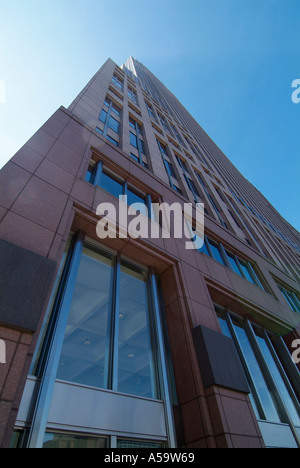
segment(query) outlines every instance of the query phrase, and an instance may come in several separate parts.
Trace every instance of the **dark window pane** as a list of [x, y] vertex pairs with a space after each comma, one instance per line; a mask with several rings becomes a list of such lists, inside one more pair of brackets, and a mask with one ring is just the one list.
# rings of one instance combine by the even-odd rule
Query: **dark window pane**
[[146, 155], [144, 154], [146, 154], [145, 149], [144, 141], [140, 139], [139, 140], [140, 146], [142, 154]]
[[265, 379], [263, 375], [258, 362], [249, 341], [247, 336], [245, 330], [237, 324], [234, 324], [234, 328], [240, 345], [244, 356], [246, 361], [247, 366], [261, 401], [267, 420], [277, 422], [281, 422], [273, 396], [269, 389]]
[[175, 171], [172, 164], [169, 161], [165, 160], [166, 165], [171, 176], [175, 178], [176, 179], [177, 179]]
[[131, 131], [130, 133], [130, 144], [133, 146], [137, 148], [137, 139], [136, 135], [134, 135]]
[[80, 436], [76, 435], [64, 434], [46, 433], [43, 448], [50, 449], [58, 449], [56, 448], [65, 449], [95, 449], [106, 448], [107, 444], [106, 439], [95, 438], [86, 436]]
[[210, 256], [209, 252], [206, 245], [205, 240], [201, 249], [199, 251], [209, 256]]
[[108, 123], [108, 127], [110, 128], [118, 134], [119, 134], [119, 122], [111, 116], [110, 117]]
[[213, 242], [209, 240], [209, 244], [212, 252], [212, 254], [215, 260], [216, 260], [222, 264], [225, 265], [224, 261], [223, 259], [218, 245]]
[[112, 143], [116, 146], [118, 146], [118, 142], [114, 139], [108, 135], [106, 135], [106, 138]]
[[108, 115], [106, 111], [104, 110], [102, 110], [100, 115], [99, 120], [104, 123], [106, 122], [107, 115]]
[[141, 206], [139, 211], [146, 216], [148, 215], [147, 207], [146, 204], [145, 199], [134, 192], [132, 190], [128, 189], [127, 192], [127, 199], [128, 205], [131, 205], [135, 203], [139, 203], [140, 204], [144, 206]]
[[255, 284], [255, 282], [250, 272], [250, 270], [247, 263], [239, 259], [239, 263], [245, 277], [248, 281], [254, 284]]
[[118, 198], [119, 196], [123, 194], [123, 184], [117, 181], [108, 175], [102, 172], [100, 186], [105, 190], [113, 195]]
[[240, 270], [234, 257], [230, 252], [226, 251], [227, 258], [232, 269], [235, 272], [239, 275], [242, 276]]

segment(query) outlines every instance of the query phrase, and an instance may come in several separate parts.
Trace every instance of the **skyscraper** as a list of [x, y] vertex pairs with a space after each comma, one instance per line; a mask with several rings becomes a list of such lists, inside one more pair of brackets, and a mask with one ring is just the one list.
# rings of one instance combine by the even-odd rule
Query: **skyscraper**
[[[299, 234], [238, 171], [170, 91], [141, 63], [131, 57], [121, 68], [109, 58], [68, 108], [61, 107], [0, 171], [0, 340], [6, 356], [0, 364], [0, 446], [61, 448], [170, 447], [202, 448], [217, 447], [300, 447], [299, 366]], [[159, 228], [164, 218], [155, 215], [151, 204], [205, 204], [205, 240], [198, 250], [186, 250], [185, 239], [174, 235], [175, 225], [171, 237], [134, 238], [123, 234], [127, 223], [118, 219], [115, 236], [100, 236], [97, 227], [104, 214], [97, 207], [109, 202], [117, 211], [120, 195], [130, 205], [138, 203], [139, 211]]]

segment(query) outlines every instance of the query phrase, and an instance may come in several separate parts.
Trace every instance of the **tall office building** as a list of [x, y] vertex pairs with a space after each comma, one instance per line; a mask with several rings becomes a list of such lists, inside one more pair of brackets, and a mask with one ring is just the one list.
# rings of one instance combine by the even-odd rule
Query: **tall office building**
[[[299, 353], [299, 234], [238, 171], [169, 90], [142, 64], [131, 57], [121, 68], [109, 59], [68, 108], [61, 107], [0, 171], [0, 338], [2, 361], [0, 365], [0, 446], [37, 448], [170, 447], [203, 448], [218, 447], [299, 447], [300, 427], [299, 394]], [[173, 224], [171, 237], [155, 236], [133, 238], [126, 235], [127, 223], [108, 209], [110, 205], [118, 209], [120, 195], [127, 195], [127, 205], [138, 203], [140, 215], [159, 231], [167, 205], [205, 203], [205, 241], [197, 250], [186, 249], [186, 238], [175, 235], [177, 226]], [[117, 218], [116, 238], [101, 230], [101, 215], [107, 221], [109, 212], [110, 222]], [[166, 203], [160, 216], [150, 205]]]

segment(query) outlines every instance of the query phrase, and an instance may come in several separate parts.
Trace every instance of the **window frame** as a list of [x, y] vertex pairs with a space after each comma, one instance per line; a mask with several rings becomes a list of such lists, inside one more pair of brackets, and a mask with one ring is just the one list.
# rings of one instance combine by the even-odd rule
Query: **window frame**
[[[292, 357], [286, 347], [281, 337], [276, 338], [279, 343], [284, 355], [284, 359], [277, 353], [272, 341], [276, 337], [271, 332], [260, 326], [232, 312], [215, 304], [215, 308], [222, 332], [224, 334], [232, 339], [242, 363], [251, 391], [250, 398], [258, 421], [284, 426], [285, 425], [289, 426], [298, 445], [300, 444], [300, 425], [294, 423], [293, 419], [286, 406], [285, 401], [279, 389], [276, 380], [269, 367], [267, 361], [259, 344], [257, 330], [260, 333], [269, 351], [278, 372], [294, 405], [300, 419], [300, 404], [296, 394], [293, 388], [296, 383], [290, 380], [299, 379], [300, 373], [293, 362]], [[277, 410], [281, 423], [273, 422], [267, 419], [263, 403], [259, 395], [259, 391], [256, 384], [253, 379], [247, 360], [236, 333], [234, 323], [235, 320], [239, 322], [245, 333], [255, 357], [263, 377], [271, 395]], [[226, 332], [222, 326], [220, 320], [224, 320], [230, 335], [230, 337]]]

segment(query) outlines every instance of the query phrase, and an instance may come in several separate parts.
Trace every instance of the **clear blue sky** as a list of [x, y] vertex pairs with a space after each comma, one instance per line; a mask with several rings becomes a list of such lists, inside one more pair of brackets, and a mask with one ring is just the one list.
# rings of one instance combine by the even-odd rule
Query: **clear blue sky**
[[[291, 101], [293, 79], [300, 79], [300, 0], [50, 0], [16, 0], [12, 2], [0, 0], [0, 167], [20, 148], [60, 105], [68, 106], [109, 56], [120, 66], [131, 54], [146, 65], [178, 98], [246, 178], [261, 191], [284, 217], [299, 230], [300, 226], [299, 206], [300, 194], [300, 105]], [[1, 101], [1, 94], [4, 84], [6, 89], [5, 102]]]

